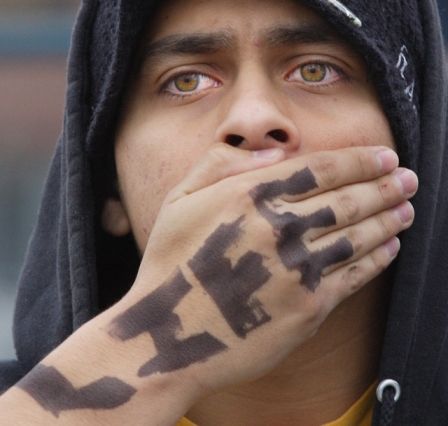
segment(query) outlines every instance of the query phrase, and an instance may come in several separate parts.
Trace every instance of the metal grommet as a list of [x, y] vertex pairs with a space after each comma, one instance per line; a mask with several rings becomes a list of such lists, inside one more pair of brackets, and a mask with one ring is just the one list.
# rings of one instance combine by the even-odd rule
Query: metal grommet
[[398, 382], [394, 380], [390, 379], [386, 379], [381, 382], [377, 388], [376, 393], [377, 398], [380, 403], [384, 402], [383, 401], [383, 394], [386, 388], [391, 387], [393, 388], [395, 392], [394, 397], [394, 402], [398, 401], [401, 395], [401, 388]]

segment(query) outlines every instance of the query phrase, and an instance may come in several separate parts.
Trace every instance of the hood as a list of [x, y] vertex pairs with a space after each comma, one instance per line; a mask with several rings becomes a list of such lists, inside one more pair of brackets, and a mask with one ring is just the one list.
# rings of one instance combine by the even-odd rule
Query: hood
[[[414, 225], [402, 235], [402, 251], [395, 265], [393, 286], [379, 380], [394, 379], [401, 387], [401, 398], [384, 412], [385, 405], [377, 404], [374, 424], [380, 424], [385, 415], [393, 416], [393, 425], [445, 424], [437, 417], [443, 413], [448, 419], [448, 340], [448, 206], [447, 98], [447, 72], [439, 17], [435, 0], [349, 0], [342, 2], [363, 22], [361, 27], [350, 25], [335, 0], [302, 0], [322, 15], [357, 48], [367, 61], [395, 136], [402, 164], [415, 170], [420, 178], [420, 190], [413, 202], [417, 214]], [[158, 2], [150, 0], [83, 0], [73, 35], [68, 71], [68, 86], [63, 130], [50, 169], [36, 226], [30, 242], [19, 285], [14, 330], [17, 360], [0, 364], [0, 392], [13, 384], [74, 331], [123, 294], [131, 284], [139, 263], [132, 239], [107, 237], [98, 229], [98, 213], [104, 193], [100, 178], [110, 160], [114, 129], [111, 124], [117, 120], [127, 78], [135, 60], [138, 42]], [[393, 78], [388, 76], [400, 74], [399, 60], [404, 46], [415, 85], [410, 98], [408, 76]]]

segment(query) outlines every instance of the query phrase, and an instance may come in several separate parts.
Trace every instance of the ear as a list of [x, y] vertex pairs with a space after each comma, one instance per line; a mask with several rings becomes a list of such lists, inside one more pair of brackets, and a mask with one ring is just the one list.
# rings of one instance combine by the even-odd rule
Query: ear
[[114, 236], [119, 237], [125, 236], [131, 232], [131, 227], [129, 219], [126, 211], [120, 199], [108, 198], [105, 202], [103, 208], [101, 220], [101, 224], [104, 231]]

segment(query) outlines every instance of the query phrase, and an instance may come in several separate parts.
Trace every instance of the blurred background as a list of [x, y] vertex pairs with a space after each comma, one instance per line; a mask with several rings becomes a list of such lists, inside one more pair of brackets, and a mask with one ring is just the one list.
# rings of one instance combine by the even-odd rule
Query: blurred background
[[[0, 0], [0, 280], [0, 359], [10, 358], [14, 356], [11, 331], [16, 282], [37, 211], [43, 184], [54, 146], [61, 130], [65, 87], [66, 58], [69, 46], [71, 30], [80, 0]], [[440, 0], [446, 35], [448, 38], [448, 0]]]

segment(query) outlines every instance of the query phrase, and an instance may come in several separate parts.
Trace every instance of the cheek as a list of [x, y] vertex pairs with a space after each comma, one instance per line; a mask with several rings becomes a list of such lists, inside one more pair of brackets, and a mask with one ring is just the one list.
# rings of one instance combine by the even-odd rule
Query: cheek
[[143, 252], [163, 201], [170, 190], [181, 181], [203, 153], [209, 144], [203, 133], [196, 128], [195, 132], [173, 126], [158, 126], [152, 121], [139, 126], [129, 126], [130, 132], [122, 131], [117, 139], [115, 152], [121, 197], [130, 221], [133, 234], [141, 253]]
[[323, 150], [331, 150], [353, 146], [368, 146], [381, 145], [395, 149], [395, 144], [387, 118], [378, 103], [371, 99], [367, 102], [345, 102], [335, 98], [330, 100], [326, 104], [307, 109], [306, 115], [299, 116], [298, 120], [303, 140], [301, 152], [305, 153]]

